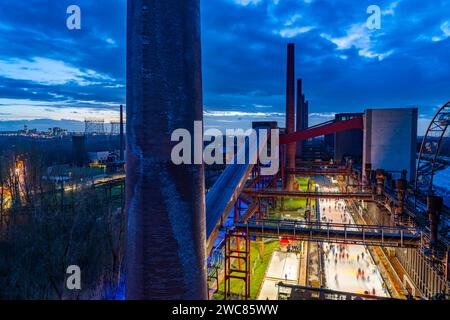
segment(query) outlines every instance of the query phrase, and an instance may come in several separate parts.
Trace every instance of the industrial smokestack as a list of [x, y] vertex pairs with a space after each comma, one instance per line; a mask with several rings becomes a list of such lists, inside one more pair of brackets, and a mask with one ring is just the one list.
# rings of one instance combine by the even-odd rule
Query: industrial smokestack
[[[296, 109], [297, 107], [296, 114], [296, 131], [302, 131], [303, 129], [303, 115], [302, 94], [302, 79], [297, 79], [297, 104]], [[296, 157], [300, 159], [302, 152], [302, 143], [300, 142], [296, 144]]]
[[301, 127], [302, 125], [302, 130], [304, 130], [306, 128], [305, 125], [305, 96], [306, 95], [302, 94], [301, 97], [302, 114], [302, 122]]
[[304, 129], [308, 129], [309, 127], [309, 101], [306, 101], [304, 107], [304, 120], [305, 124]]
[[302, 123], [302, 117], [303, 119], [302, 110], [302, 79], [297, 79], [297, 93], [296, 118], [296, 131], [300, 131], [303, 130]]
[[[305, 95], [303, 94], [301, 94], [300, 102], [301, 106], [301, 124], [302, 130], [305, 130], [307, 128], [307, 124], [306, 123], [307, 121], [306, 116], [307, 118], [306, 107]], [[300, 145], [301, 150], [305, 150], [306, 146], [306, 141], [301, 141], [297, 144]]]
[[124, 159], [124, 131], [123, 112], [123, 105], [120, 105], [120, 153], [119, 151], [120, 160], [123, 161]]
[[184, 127], [194, 136], [194, 121], [203, 121], [202, 100], [201, 45], [200, 22], [200, 0], [128, 0], [127, 97], [126, 119], [127, 159], [127, 188], [126, 208], [128, 216], [126, 271], [126, 299], [158, 299], [162, 300], [185, 299], [207, 299], [206, 256], [204, 165], [176, 165], [171, 162], [171, 150], [176, 142], [171, 142], [171, 135], [174, 130]]
[[[287, 61], [287, 77], [286, 100], [286, 133], [289, 134], [295, 132], [295, 51], [295, 47], [293, 43], [288, 44]], [[287, 149], [286, 154], [287, 162], [286, 166], [288, 173], [286, 176], [286, 189], [292, 192], [294, 185], [294, 180], [295, 176], [293, 171], [295, 170], [295, 162], [296, 144], [292, 143], [287, 145]]]

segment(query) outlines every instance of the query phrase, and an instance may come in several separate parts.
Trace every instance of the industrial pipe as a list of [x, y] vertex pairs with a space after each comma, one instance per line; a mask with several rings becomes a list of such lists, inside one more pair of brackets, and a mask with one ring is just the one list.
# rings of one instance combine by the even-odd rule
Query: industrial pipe
[[[303, 118], [304, 114], [303, 114], [302, 93], [302, 79], [297, 79], [297, 97], [296, 124], [296, 132], [302, 131], [304, 129], [303, 124]], [[297, 158], [301, 158], [302, 154], [302, 142], [300, 142], [296, 144], [296, 156]]]
[[404, 179], [399, 179], [395, 180], [396, 189], [398, 201], [397, 206], [395, 211], [396, 217], [403, 215], [404, 207], [404, 202], [405, 194], [407, 186], [407, 181]]

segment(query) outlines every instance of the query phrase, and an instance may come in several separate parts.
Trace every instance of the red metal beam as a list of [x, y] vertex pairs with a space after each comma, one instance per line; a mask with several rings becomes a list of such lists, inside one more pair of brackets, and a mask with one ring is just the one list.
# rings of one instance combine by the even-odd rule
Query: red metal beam
[[241, 192], [244, 194], [256, 198], [293, 198], [316, 199], [344, 199], [367, 200], [372, 200], [373, 198], [372, 193], [364, 192], [342, 193], [343, 192], [320, 192], [298, 191], [290, 191], [271, 189], [260, 190], [254, 189], [245, 189]]
[[319, 125], [302, 131], [289, 134], [281, 135], [280, 138], [280, 144], [287, 144], [299, 141], [301, 141], [329, 134], [345, 131], [353, 129], [364, 129], [363, 121], [362, 117], [359, 117], [348, 120], [335, 122], [323, 125]]

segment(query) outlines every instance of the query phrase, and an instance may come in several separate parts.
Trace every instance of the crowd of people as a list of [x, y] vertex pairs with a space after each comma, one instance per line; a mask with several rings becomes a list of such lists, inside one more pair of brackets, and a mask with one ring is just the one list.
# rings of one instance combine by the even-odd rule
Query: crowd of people
[[[369, 253], [365, 247], [348, 244], [340, 244], [324, 243], [322, 246], [322, 253], [326, 264], [329, 265], [328, 281], [334, 277], [334, 284], [331, 286], [339, 290], [346, 291], [349, 283], [340, 283], [340, 281], [349, 281], [348, 272], [354, 273], [356, 282], [350, 286], [360, 288], [361, 292], [354, 292], [373, 295], [382, 294], [378, 291], [387, 291], [383, 282], [380, 288], [376, 289], [376, 278], [379, 277], [377, 267], [371, 263], [371, 258]], [[320, 202], [322, 215], [321, 220], [324, 222], [344, 224], [352, 224], [353, 222], [351, 215], [350, 216], [345, 200], [321, 199]], [[325, 187], [323, 191], [331, 192], [336, 190]]]

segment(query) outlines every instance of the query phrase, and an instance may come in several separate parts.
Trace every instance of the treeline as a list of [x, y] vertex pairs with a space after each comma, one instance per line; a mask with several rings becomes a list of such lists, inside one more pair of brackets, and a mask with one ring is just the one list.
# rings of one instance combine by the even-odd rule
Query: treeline
[[[70, 136], [59, 138], [48, 139], [18, 136], [0, 136], [0, 154], [3, 154], [13, 150], [17, 154], [33, 149], [38, 149], [44, 156], [43, 160], [46, 166], [68, 164], [72, 164], [74, 155], [73, 152], [72, 139]], [[89, 152], [112, 151], [120, 149], [119, 136], [88, 136], [86, 140], [86, 151]]]
[[[0, 299], [100, 299], [107, 296], [114, 299], [119, 289], [124, 253], [125, 217], [121, 207], [123, 194], [122, 190], [104, 188], [100, 189], [81, 187], [73, 192], [65, 192], [54, 183], [42, 179], [46, 172], [49, 160], [46, 152], [41, 151], [38, 144], [31, 144], [22, 145], [19, 149], [0, 150]], [[69, 274], [65, 273], [70, 265], [78, 265], [81, 270], [81, 290], [69, 290], [65, 284]]]

